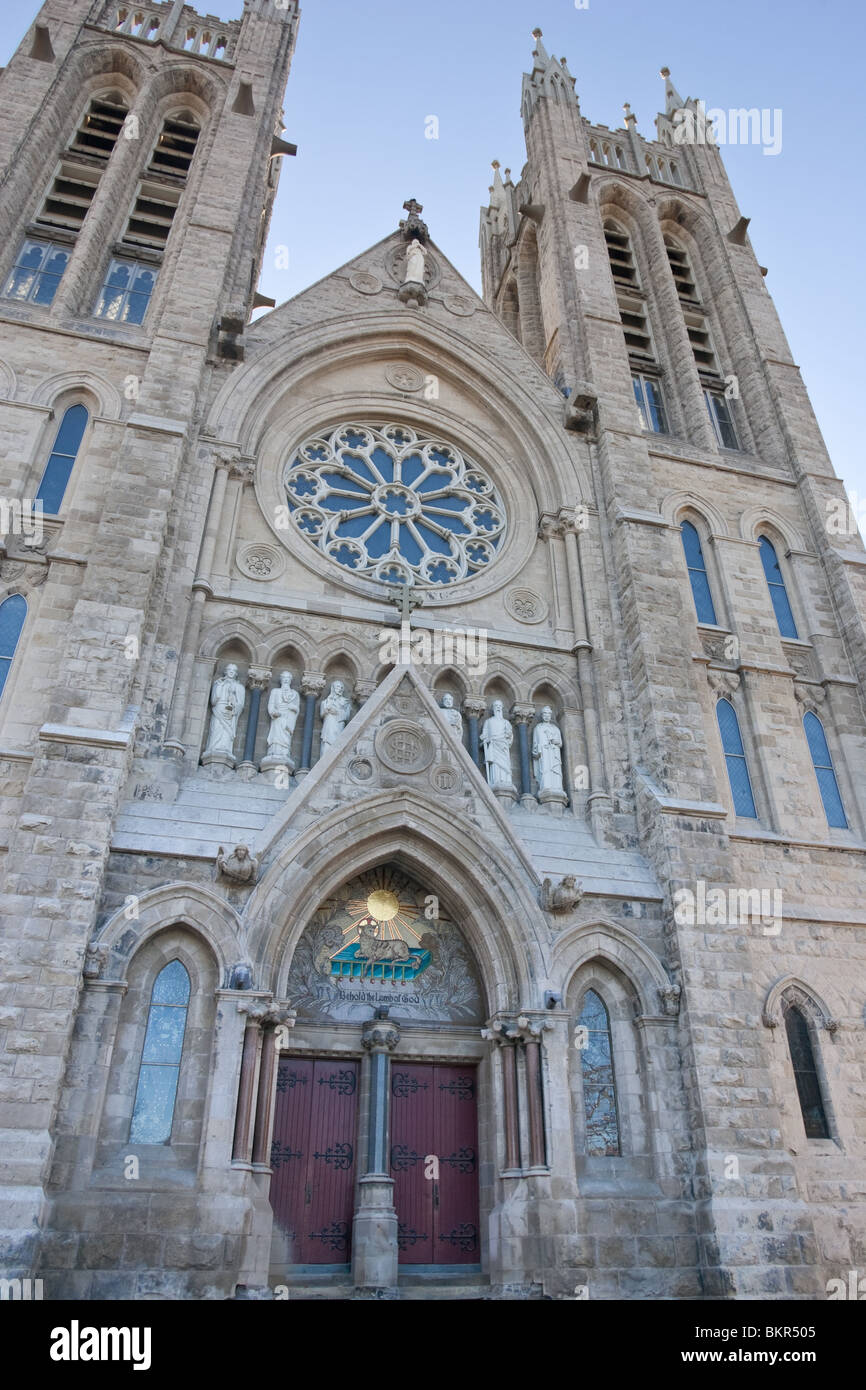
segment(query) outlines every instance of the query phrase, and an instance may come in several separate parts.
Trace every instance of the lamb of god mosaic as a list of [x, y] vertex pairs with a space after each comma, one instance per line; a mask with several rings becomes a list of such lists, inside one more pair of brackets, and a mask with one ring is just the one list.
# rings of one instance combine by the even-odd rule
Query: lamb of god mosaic
[[420, 915], [420, 908], [408, 897], [401, 899], [395, 891], [392, 878], [383, 878], [364, 897], [349, 900], [346, 906], [353, 919], [343, 929], [343, 946], [329, 958], [330, 974], [340, 978], [410, 981], [431, 963], [431, 951], [421, 946], [422, 936], [415, 924]]
[[286, 468], [285, 485], [290, 517], [300, 536], [339, 565], [360, 575], [393, 584], [449, 585], [479, 573], [493, 561], [505, 533], [506, 519], [502, 500], [487, 475], [453, 445], [421, 435], [409, 427], [392, 424], [376, 427], [350, 424], [304, 442]]

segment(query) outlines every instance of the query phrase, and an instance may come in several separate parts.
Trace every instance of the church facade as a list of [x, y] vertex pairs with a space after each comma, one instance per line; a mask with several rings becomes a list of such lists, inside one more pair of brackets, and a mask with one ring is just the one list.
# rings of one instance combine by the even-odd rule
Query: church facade
[[653, 138], [584, 118], [569, 69], [537, 40], [521, 98], [528, 160], [518, 182], [497, 168], [481, 222], [483, 299], [454, 270], [410, 197], [394, 232], [307, 291], [251, 322], [285, 140], [280, 109], [299, 23], [295, 1], [245, 0], [243, 19], [225, 23], [182, 4], [47, 0], [3, 75], [0, 342], [3, 537], [0, 555], [0, 912], [0, 1271], [42, 1280], [46, 1299], [310, 1298], [813, 1299], [866, 1263], [866, 924], [862, 891], [866, 842], [866, 559], [699, 103], [679, 97], [669, 75]]

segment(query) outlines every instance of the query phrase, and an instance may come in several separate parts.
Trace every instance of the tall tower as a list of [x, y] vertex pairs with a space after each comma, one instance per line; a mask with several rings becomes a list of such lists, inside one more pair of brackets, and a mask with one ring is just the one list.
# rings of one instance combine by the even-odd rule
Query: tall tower
[[[595, 493], [586, 521], [597, 539], [621, 628], [616, 657], [631, 707], [630, 775], [641, 845], [668, 894], [670, 963], [683, 984], [681, 1038], [698, 1163], [696, 1185], [708, 1292], [744, 1296], [807, 1291], [814, 1272], [781, 1267], [847, 1258], [863, 1248], [864, 1214], [845, 1204], [845, 1181], [863, 1178], [862, 1104], [843, 1078], [863, 1066], [863, 994], [851, 989], [852, 960], [862, 954], [864, 917], [857, 890], [863, 867], [866, 638], [866, 559], [766, 285], [701, 104], [680, 98], [665, 68], [665, 104], [652, 139], [643, 138], [628, 105], [624, 127], [613, 131], [584, 118], [566, 63], [548, 55], [537, 30], [532, 70], [524, 77], [522, 107], [529, 159], [517, 184], [495, 170], [489, 205], [481, 213], [484, 298], [563, 391], [565, 422], [588, 439]], [[745, 912], [743, 894], [777, 894], [771, 922]], [[601, 643], [595, 646], [596, 671], [617, 679]]]
[[164, 602], [162, 584], [180, 532], [197, 547], [210, 483], [188, 440], [208, 383], [243, 355], [242, 333], [252, 307], [281, 155], [294, 149], [281, 139], [281, 103], [296, 38], [298, 5], [245, 0], [243, 19], [226, 23], [177, 1], [132, 7], [94, 0], [48, 0], [0, 79], [5, 115], [0, 142], [3, 187], [0, 280], [0, 416], [5, 443], [0, 495], [30, 519], [30, 498], [43, 503], [41, 535], [10, 526], [2, 539], [0, 587], [6, 644], [18, 653], [4, 702], [4, 775], [15, 812], [8, 829], [3, 890], [3, 1037], [1, 1261], [11, 1274], [28, 1269], [43, 1211], [49, 1166], [75, 1158], [54, 1154], [55, 1125], [86, 944], [97, 914], [112, 821], [138, 729], [140, 696], [153, 662], [166, 659], [151, 641]]

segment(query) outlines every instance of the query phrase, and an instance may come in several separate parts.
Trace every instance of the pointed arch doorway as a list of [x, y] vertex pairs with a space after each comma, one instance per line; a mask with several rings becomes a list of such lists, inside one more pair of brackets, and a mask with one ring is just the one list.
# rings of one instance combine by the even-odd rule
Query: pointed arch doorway
[[[480, 977], [471, 952], [457, 924], [415, 878], [392, 862], [357, 876], [323, 901], [297, 942], [285, 996], [298, 1015], [287, 1052], [280, 1058], [274, 1119], [270, 1200], [274, 1215], [272, 1261], [275, 1278], [309, 1273], [344, 1275], [364, 1261], [358, 1242], [376, 1242], [387, 1227], [394, 1268], [419, 1273], [482, 1267], [482, 1203], [480, 1199], [479, 1105], [486, 1104], [486, 1052], [479, 1031], [487, 1014]], [[366, 1222], [374, 1196], [387, 1218]]]

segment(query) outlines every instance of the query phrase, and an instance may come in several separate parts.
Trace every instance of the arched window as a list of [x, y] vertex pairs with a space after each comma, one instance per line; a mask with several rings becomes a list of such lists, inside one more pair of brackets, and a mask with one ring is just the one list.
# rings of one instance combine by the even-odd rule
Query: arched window
[[53, 447], [44, 471], [35, 500], [43, 502], [43, 510], [49, 514], [58, 514], [88, 421], [88, 411], [82, 404], [76, 404], [66, 409], [56, 435]]
[[154, 982], [129, 1137], [131, 1143], [158, 1144], [170, 1142], [190, 993], [190, 977], [181, 962], [175, 959], [162, 969]]
[[805, 1131], [808, 1138], [830, 1138], [830, 1134], [819, 1081], [808, 1023], [800, 1008], [789, 1004], [785, 1010], [785, 1022], [787, 1037]]
[[734, 805], [735, 813], [739, 816], [757, 819], [757, 815], [745, 753], [736, 712], [729, 701], [722, 699], [717, 703], [717, 717]]
[[768, 585], [780, 633], [784, 637], [797, 639], [798, 633], [775, 548], [766, 536], [762, 536], [758, 539], [761, 559]]
[[27, 602], [22, 596], [17, 594], [9, 596], [0, 606], [0, 694], [1, 696], [9, 672], [27, 613]]
[[698, 621], [702, 623], [717, 625], [717, 619], [709, 583], [700, 537], [696, 527], [690, 521], [684, 520], [681, 525], [682, 540]]
[[586, 1155], [595, 1157], [620, 1156], [621, 1149], [609, 1014], [601, 997], [590, 988], [584, 997], [577, 1027], [586, 1030], [580, 1050], [586, 1127], [585, 1132]]
[[807, 712], [804, 718], [804, 728], [828, 823], [831, 828], [847, 829], [848, 825], [824, 729], [820, 719], [812, 712]]

